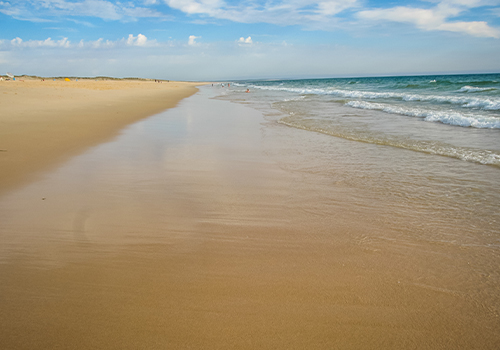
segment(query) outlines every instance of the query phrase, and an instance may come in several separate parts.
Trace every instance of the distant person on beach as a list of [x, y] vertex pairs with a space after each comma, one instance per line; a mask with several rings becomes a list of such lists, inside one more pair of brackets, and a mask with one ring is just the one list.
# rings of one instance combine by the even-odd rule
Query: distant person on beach
[[246, 93], [249, 93], [250, 92], [248, 88], [246, 91]]

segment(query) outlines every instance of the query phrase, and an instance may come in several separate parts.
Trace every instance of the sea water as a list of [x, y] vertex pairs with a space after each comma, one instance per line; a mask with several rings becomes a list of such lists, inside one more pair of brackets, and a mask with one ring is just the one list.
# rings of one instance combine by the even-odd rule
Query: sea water
[[399, 257], [388, 271], [401, 269], [393, 275], [398, 284], [403, 275], [409, 276], [404, 283], [434, 292], [454, 295], [457, 311], [466, 305], [476, 305], [483, 315], [479, 319], [490, 319], [497, 330], [500, 311], [500, 209], [500, 74], [474, 75], [362, 78], [231, 82], [231, 87], [217, 87], [221, 99], [244, 104], [263, 111], [266, 120], [261, 128], [268, 155], [296, 177], [289, 202], [299, 207], [315, 222], [326, 223], [328, 233], [337, 239], [339, 225], [345, 224], [348, 238], [371, 254]]
[[283, 167], [303, 174], [304, 181], [317, 182], [319, 198], [307, 208], [311, 213], [331, 216], [343, 211], [359, 212], [359, 216], [372, 215], [374, 220], [384, 224], [387, 230], [371, 237], [405, 244], [419, 242], [452, 244], [464, 247], [468, 246], [495, 247], [494, 255], [500, 254], [500, 135], [500, 74], [452, 75], [253, 81], [235, 81], [220, 89], [219, 98], [246, 104], [263, 111], [270, 125], [274, 125], [281, 144], [281, 154], [277, 155]]
[[239, 97], [254, 101], [264, 101], [284, 114], [279, 123], [294, 127], [355, 141], [383, 145], [460, 159], [466, 161], [500, 167], [500, 74], [483, 74], [481, 75], [453, 75], [353, 78], [255, 81], [233, 82], [233, 94], [249, 89], [249, 96]]

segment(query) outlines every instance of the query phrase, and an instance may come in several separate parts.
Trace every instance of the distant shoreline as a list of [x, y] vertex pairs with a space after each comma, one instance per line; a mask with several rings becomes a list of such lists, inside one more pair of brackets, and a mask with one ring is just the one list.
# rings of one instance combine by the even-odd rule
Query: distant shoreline
[[[177, 81], [175, 80], [159, 78], [151, 78], [131, 77], [115, 78], [117, 77], [101, 76], [90, 77], [82, 76], [44, 76], [28, 75], [22, 74], [24, 75], [14, 75], [16, 79], [20, 79], [41, 80], [63, 80], [67, 78], [74, 80], [78, 79], [79, 80], [94, 80], [103, 81], [107, 80], [116, 81], [153, 81], [157, 80], [162, 81]], [[1, 77], [5, 79], [11, 79], [5, 74], [0, 74], [0, 78]], [[191, 82], [190, 80], [186, 82]]]

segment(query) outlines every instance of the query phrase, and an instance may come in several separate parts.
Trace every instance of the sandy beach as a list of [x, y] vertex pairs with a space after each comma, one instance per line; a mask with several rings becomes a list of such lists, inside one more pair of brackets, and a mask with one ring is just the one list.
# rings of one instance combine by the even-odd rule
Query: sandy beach
[[69, 81], [48, 79], [40, 80], [18, 78], [16, 81], [0, 81], [0, 169], [0, 193], [33, 178], [42, 171], [88, 148], [114, 136], [126, 125], [174, 106], [183, 98], [196, 92], [195, 83], [167, 82], [157, 83], [153, 81], [127, 80], [82, 79]]
[[[93, 88], [41, 87], [38, 81], [23, 88], [0, 85], [3, 111], [6, 100], [12, 113], [2, 113], [0, 141], [1, 156], [0, 241], [0, 337], [3, 349], [496, 349], [500, 344], [497, 249], [424, 240], [411, 235], [415, 232], [447, 234], [449, 220], [454, 211], [425, 212], [433, 197], [400, 197], [390, 202], [384, 196], [391, 191], [392, 177], [415, 169], [398, 168], [397, 152], [389, 147], [352, 142], [320, 134], [314, 134], [269, 121], [255, 108], [214, 98], [223, 91], [218, 87], [202, 86], [197, 94], [194, 84], [141, 82], [122, 89], [94, 90], [101, 82], [89, 82]], [[402, 155], [419, 170], [429, 156], [408, 151]], [[458, 161], [438, 158], [444, 168], [453, 171]], [[363, 158], [367, 153], [379, 157], [371, 164]], [[353, 178], [362, 178], [365, 187], [355, 187]], [[425, 178], [441, 179], [428, 168]], [[495, 177], [496, 169], [486, 168], [485, 176]], [[24, 105], [22, 96], [31, 96], [33, 103]], [[405, 179], [411, 195], [415, 183]], [[376, 171], [385, 165], [390, 171]], [[395, 206], [405, 207], [394, 214]]]

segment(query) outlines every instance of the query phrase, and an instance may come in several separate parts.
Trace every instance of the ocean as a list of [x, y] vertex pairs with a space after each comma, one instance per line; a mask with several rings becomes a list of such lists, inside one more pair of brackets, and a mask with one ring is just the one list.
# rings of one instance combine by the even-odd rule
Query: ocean
[[[303, 174], [304, 179], [311, 177], [318, 183], [318, 191], [330, 200], [323, 202], [320, 197], [305, 211], [326, 216], [345, 211], [358, 212], [361, 217], [369, 212], [375, 222], [384, 223], [386, 229], [370, 236], [372, 240], [387, 240], [401, 244], [420, 242], [453, 244], [462, 247], [470, 246], [495, 247], [494, 254], [500, 255], [500, 132], [500, 74], [450, 75], [256, 81], [234, 81], [215, 87], [219, 92], [217, 98], [247, 105], [263, 112], [268, 125], [263, 129], [267, 139], [276, 138], [275, 142], [269, 148], [283, 168]], [[344, 198], [334, 202], [330, 198]]]
[[[230, 91], [238, 97], [257, 103], [265, 103], [284, 114], [278, 121], [285, 125], [355, 141], [383, 145], [415, 151], [460, 159], [466, 161], [500, 167], [500, 74], [482, 74], [480, 75], [444, 75], [321, 79], [257, 81], [232, 82], [234, 89]], [[250, 89], [251, 94], [243, 97], [240, 93]]]

